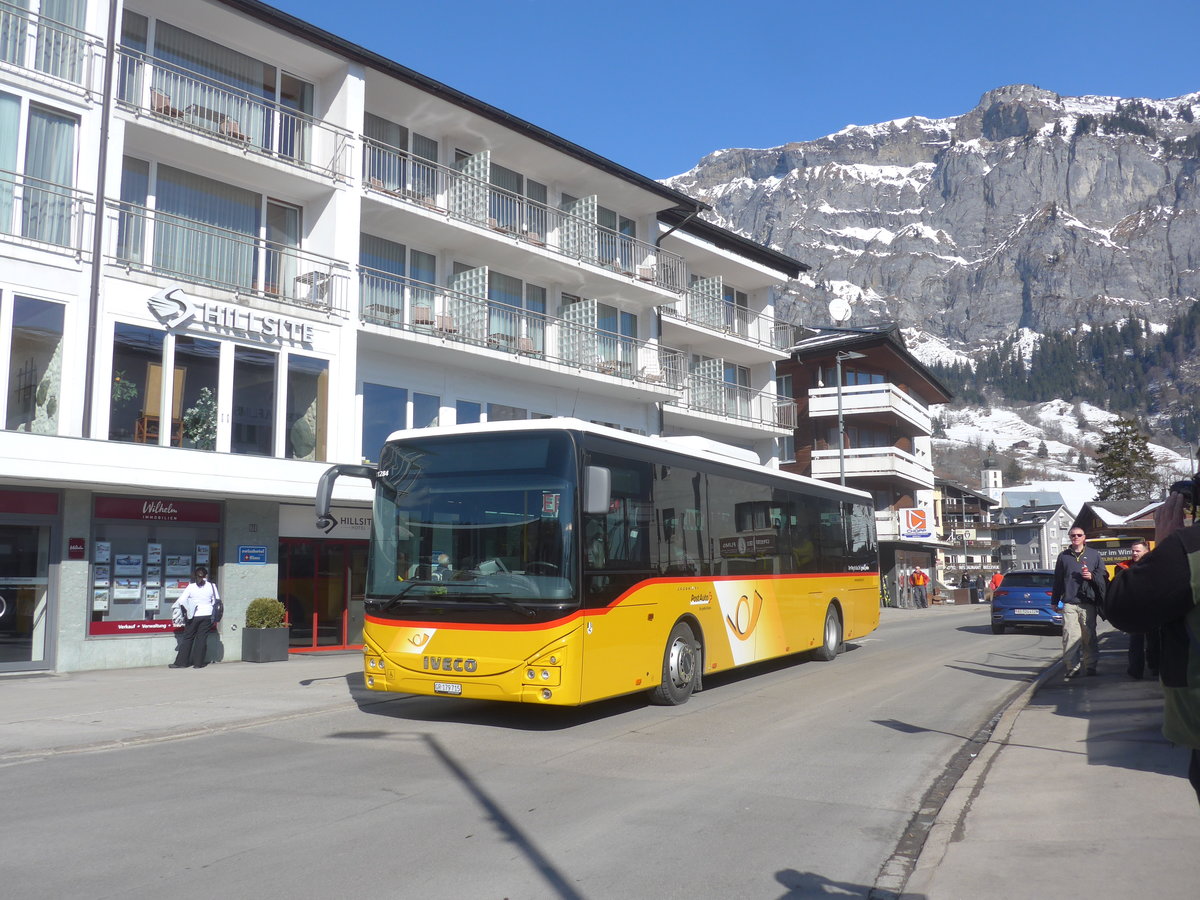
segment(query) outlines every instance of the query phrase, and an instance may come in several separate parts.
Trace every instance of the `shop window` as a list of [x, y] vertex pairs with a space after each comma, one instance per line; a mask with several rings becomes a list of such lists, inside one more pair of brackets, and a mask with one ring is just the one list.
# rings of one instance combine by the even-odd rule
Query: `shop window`
[[61, 392], [64, 311], [62, 305], [16, 295], [14, 299], [7, 396], [6, 429], [41, 434], [57, 434]]
[[[110, 383], [109, 440], [157, 444], [161, 434], [169, 433], [172, 444], [178, 445], [182, 432], [182, 384], [164, 383], [162, 362], [165, 333], [161, 331], [117, 322], [114, 328], [113, 361]], [[164, 406], [169, 412], [169, 425], [165, 426], [162, 420]]]
[[380, 450], [392, 432], [407, 428], [407, 413], [408, 393], [406, 389], [364, 382], [363, 395], [362, 458], [369, 462], [378, 462]]
[[274, 436], [276, 369], [277, 354], [252, 348], [236, 347], [234, 364], [232, 452], [250, 455], [274, 456]]
[[95, 502], [95, 521], [91, 549], [91, 608], [89, 635], [144, 635], [150, 633], [172, 634], [170, 606], [189, 583], [196, 565], [204, 565], [214, 570], [219, 557], [220, 506], [214, 503], [136, 498], [98, 497]]
[[286, 410], [287, 458], [320, 461], [327, 460], [328, 394], [328, 361], [292, 354], [288, 358], [288, 372]]

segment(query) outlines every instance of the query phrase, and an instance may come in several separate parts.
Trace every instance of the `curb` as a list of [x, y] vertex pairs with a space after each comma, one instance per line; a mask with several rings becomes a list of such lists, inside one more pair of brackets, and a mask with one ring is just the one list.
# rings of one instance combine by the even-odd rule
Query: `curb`
[[1062, 659], [1052, 664], [1008, 702], [999, 717], [990, 737], [959, 779], [934, 819], [912, 872], [898, 895], [903, 900], [915, 900], [926, 897], [937, 869], [944, 858], [950, 844], [962, 837], [963, 824], [974, 800], [982, 788], [987, 775], [997, 755], [1006, 745], [1019, 715], [1028, 705], [1034, 694], [1062, 668]]

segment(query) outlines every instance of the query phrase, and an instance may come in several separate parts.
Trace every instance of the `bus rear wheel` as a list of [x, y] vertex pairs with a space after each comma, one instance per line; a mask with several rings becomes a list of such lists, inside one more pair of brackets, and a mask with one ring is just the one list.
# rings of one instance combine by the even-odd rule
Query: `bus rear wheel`
[[842, 645], [842, 625], [840, 617], [832, 603], [827, 609], [824, 625], [822, 645], [814, 653], [815, 658], [822, 661], [833, 661], [838, 654]]
[[650, 701], [657, 705], [671, 706], [680, 705], [686, 702], [695, 689], [700, 655], [692, 629], [685, 622], [678, 622], [671, 631], [664, 653], [662, 667], [662, 681], [650, 693]]

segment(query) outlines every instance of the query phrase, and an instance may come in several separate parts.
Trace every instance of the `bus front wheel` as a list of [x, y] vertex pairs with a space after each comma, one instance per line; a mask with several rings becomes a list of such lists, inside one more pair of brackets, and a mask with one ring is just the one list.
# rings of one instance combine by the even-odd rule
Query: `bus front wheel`
[[842, 643], [842, 626], [840, 616], [832, 603], [827, 609], [824, 625], [822, 645], [815, 652], [816, 659], [823, 661], [832, 661], [839, 653]]
[[662, 681], [650, 694], [650, 701], [656, 705], [673, 706], [685, 703], [696, 688], [700, 655], [692, 629], [685, 622], [677, 622], [671, 632], [665, 648], [662, 666]]

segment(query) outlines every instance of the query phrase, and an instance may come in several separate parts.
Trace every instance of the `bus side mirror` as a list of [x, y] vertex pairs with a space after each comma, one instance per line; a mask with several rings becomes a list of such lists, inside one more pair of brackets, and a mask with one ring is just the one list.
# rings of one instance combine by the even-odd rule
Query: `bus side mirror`
[[605, 467], [593, 466], [586, 466], [584, 471], [583, 500], [583, 514], [607, 514], [610, 508], [611, 496], [611, 470]]

